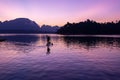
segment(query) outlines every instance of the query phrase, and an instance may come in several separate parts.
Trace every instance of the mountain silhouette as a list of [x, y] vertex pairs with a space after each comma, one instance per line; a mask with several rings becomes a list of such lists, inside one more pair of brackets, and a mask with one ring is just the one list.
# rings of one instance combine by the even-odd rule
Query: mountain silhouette
[[87, 19], [89, 20], [83, 21], [85, 22], [73, 23], [69, 23], [69, 22], [62, 27], [57, 31], [58, 34], [62, 34], [75, 35], [81, 35], [79, 34], [85, 35], [83, 34], [88, 35], [115, 35], [120, 34], [120, 21], [113, 22], [99, 23], [95, 21], [91, 20]]
[[38, 24], [31, 20], [26, 18], [19, 18], [12, 20], [8, 21], [0, 22], [0, 33], [36, 33], [40, 32], [40, 28]]
[[56, 33], [58, 31], [59, 27], [58, 26], [54, 26], [45, 25], [41, 26], [40, 31], [40, 32], [45, 33]]

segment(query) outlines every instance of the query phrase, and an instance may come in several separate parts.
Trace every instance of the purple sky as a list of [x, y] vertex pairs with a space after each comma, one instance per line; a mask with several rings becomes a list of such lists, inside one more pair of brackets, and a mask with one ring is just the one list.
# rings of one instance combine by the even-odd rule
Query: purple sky
[[0, 20], [2, 21], [9, 20], [17, 18], [21, 18], [22, 17], [31, 19], [35, 21], [40, 25], [44, 24], [53, 25], [63, 25], [67, 22], [78, 22], [83, 21], [89, 18], [90, 19], [100, 22], [104, 22], [111, 21], [120, 20], [120, 0], [0, 0]]

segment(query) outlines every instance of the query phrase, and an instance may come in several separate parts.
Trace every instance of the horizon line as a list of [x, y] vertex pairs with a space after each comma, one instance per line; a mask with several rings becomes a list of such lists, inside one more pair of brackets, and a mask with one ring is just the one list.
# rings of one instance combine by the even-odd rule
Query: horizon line
[[108, 20], [104, 21], [99, 21], [91, 19], [87, 18], [89, 19], [86, 19], [78, 21], [67, 21], [63, 24], [60, 25], [59, 23], [59, 25], [55, 24], [48, 24], [39, 22], [33, 19], [32, 19], [25, 17], [19, 17], [17, 18], [4, 20], [1, 21], [0, 19], [0, 23], [1, 22], [9, 21], [21, 18], [26, 19], [28, 19], [35, 22], [36, 23], [38, 23], [36, 24], [40, 26], [40, 27], [44, 25], [53, 26], [57, 26], [61, 27], [68, 23], [75, 23], [84, 22], [88, 20], [93, 21], [99, 23], [111, 23], [111, 22], [115, 23], [119, 21], [120, 21], [120, 19], [116, 20], [118, 19], [109, 21]]

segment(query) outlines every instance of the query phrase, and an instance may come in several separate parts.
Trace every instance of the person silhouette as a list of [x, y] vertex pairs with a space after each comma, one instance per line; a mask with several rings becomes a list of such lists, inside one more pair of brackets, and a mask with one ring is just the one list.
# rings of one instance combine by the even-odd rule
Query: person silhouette
[[51, 51], [50, 47], [51, 45], [52, 47], [53, 43], [51, 43], [51, 39], [50, 36], [47, 35], [46, 37], [47, 39], [47, 45], [46, 43], [47, 49], [47, 53], [45, 54], [50, 54], [50, 49]]
[[50, 42], [51, 38], [50, 40], [50, 36], [47, 35], [46, 38], [47, 38], [47, 42]]
[[46, 46], [52, 46], [53, 44], [51, 41], [50, 35], [49, 37], [47, 34], [46, 39], [47, 37], [47, 42]]

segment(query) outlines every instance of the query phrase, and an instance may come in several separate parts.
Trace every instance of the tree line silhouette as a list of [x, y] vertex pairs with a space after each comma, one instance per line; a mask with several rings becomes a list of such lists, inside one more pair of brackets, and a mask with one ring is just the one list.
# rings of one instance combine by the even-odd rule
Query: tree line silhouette
[[95, 35], [99, 34], [103, 35], [102, 34], [104, 35], [105, 34], [109, 35], [107, 34], [120, 34], [120, 21], [112, 22], [103, 23], [99, 23], [95, 21], [91, 20], [87, 19], [89, 20], [83, 21], [85, 22], [73, 23], [69, 23], [69, 22], [62, 27], [56, 32], [59, 34], [69, 34], [67, 35], [72, 34], [72, 35], [77, 34], [87, 34], [90, 35], [88, 34], [93, 35], [95, 34]]

